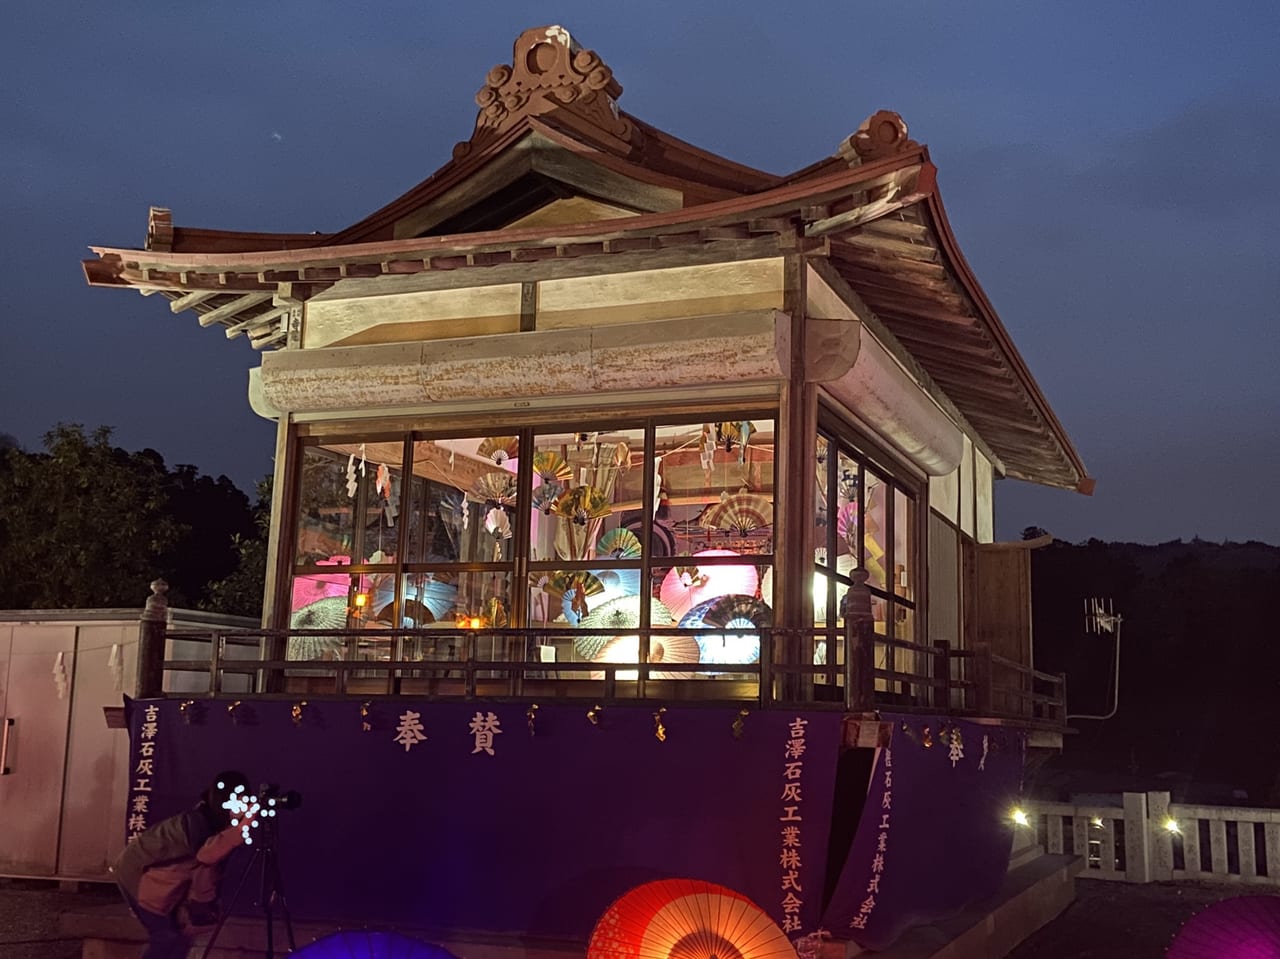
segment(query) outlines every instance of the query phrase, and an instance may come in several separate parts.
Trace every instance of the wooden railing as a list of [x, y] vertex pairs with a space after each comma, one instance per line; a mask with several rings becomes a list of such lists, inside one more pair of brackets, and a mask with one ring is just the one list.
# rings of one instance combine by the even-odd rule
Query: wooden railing
[[1087, 805], [1034, 801], [1024, 807], [1030, 824], [1020, 830], [1019, 844], [1039, 843], [1047, 853], [1078, 855], [1085, 861], [1082, 877], [1140, 883], [1175, 880], [1205, 880], [1280, 886], [1280, 809], [1172, 804], [1169, 792], [1123, 793], [1121, 805]]
[[[574, 643], [592, 636], [614, 638], [620, 630], [587, 630], [574, 628], [262, 630], [167, 631], [162, 583], [156, 584], [141, 621], [138, 657], [139, 695], [239, 695], [382, 696], [405, 695], [456, 698], [575, 698], [614, 701], [657, 699], [755, 703], [761, 706], [798, 704], [863, 713], [883, 709], [991, 717], [1056, 730], [1065, 728], [1065, 680], [993, 655], [985, 644], [970, 650], [952, 648], [947, 642], [917, 643], [878, 633], [869, 614], [871, 603], [847, 605], [842, 627], [734, 629], [724, 632], [759, 637], [760, 657], [744, 663], [653, 662], [654, 643], [675, 636], [706, 636], [714, 630], [635, 629], [637, 662], [580, 661]], [[312, 641], [331, 650], [327, 658], [288, 656], [290, 642]], [[826, 653], [815, 663], [815, 651], [821, 646]]]

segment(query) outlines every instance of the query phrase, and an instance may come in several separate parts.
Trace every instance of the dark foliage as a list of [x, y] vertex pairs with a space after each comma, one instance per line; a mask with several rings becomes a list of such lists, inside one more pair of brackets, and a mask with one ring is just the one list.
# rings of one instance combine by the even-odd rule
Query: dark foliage
[[1084, 601], [1090, 597], [1109, 598], [1122, 616], [1119, 707], [1113, 719], [1072, 721], [1080, 734], [1068, 737], [1063, 755], [1051, 763], [1048, 771], [1090, 770], [1099, 782], [1125, 778], [1161, 789], [1192, 781], [1246, 791], [1251, 799], [1264, 799], [1280, 781], [1280, 737], [1273, 735], [1275, 704], [1280, 701], [1280, 644], [1277, 640], [1276, 601], [1280, 594], [1280, 548], [1254, 543], [1172, 542], [1153, 546], [1092, 541], [1078, 545], [1059, 543], [1033, 552], [1033, 606], [1036, 668], [1067, 674], [1069, 707], [1072, 713], [1105, 714], [1112, 707], [1115, 637], [1086, 633]]

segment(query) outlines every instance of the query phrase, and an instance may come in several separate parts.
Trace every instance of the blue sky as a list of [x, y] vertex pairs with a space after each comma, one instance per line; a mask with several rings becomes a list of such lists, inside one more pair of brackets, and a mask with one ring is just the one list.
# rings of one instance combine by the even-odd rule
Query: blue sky
[[826, 155], [872, 111], [898, 110], [938, 165], [940, 191], [962, 249], [1099, 485], [1092, 499], [1008, 480], [997, 487], [997, 531], [1007, 537], [1034, 523], [1068, 540], [1256, 539], [1280, 544], [1280, 374], [1280, 262], [1280, 191], [1271, 167], [1280, 146], [1280, 9], [1269, 3], [674, 3], [269, 3], [77, 5], [20, 1], [7, 5], [0, 67], [0, 245], [7, 268], [0, 367], [0, 427], [31, 449], [56, 421], [114, 425], [118, 443], [229, 476], [244, 489], [270, 471], [274, 429], [247, 409], [245, 372], [257, 355], [155, 297], [86, 288], [78, 270], [88, 244], [141, 246], [149, 204], [172, 207], [176, 224], [247, 230], [333, 231], [372, 211], [442, 165], [475, 122], [473, 97], [490, 65], [509, 60], [512, 40], [526, 27], [559, 22], [606, 60], [623, 86], [622, 108], [689, 141], [747, 164], [782, 173]]

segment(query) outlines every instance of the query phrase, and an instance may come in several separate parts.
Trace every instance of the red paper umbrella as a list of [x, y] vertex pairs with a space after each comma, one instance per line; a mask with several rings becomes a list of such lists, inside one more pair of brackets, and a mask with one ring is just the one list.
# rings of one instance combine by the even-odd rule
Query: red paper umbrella
[[759, 578], [755, 565], [693, 565], [700, 556], [734, 556], [738, 554], [730, 550], [707, 550], [694, 554], [689, 566], [672, 568], [664, 577], [659, 589], [661, 601], [677, 619], [685, 615], [693, 606], [711, 599], [730, 594], [755, 595]]
[[796, 959], [797, 954], [781, 930], [766, 913], [745, 896], [723, 886], [694, 879], [668, 879], [640, 885], [615, 901], [597, 922], [588, 945], [587, 959], [768, 959]]
[[1273, 959], [1280, 954], [1280, 896], [1258, 895], [1225, 899], [1206, 908], [1186, 922], [1175, 938], [1167, 953], [1168, 959]]

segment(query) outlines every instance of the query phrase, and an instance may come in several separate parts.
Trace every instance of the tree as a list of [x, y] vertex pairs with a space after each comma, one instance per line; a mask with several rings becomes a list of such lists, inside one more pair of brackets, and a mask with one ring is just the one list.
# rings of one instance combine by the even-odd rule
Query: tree
[[247, 535], [234, 534], [232, 543], [239, 562], [234, 570], [226, 578], [208, 583], [207, 598], [202, 605], [211, 611], [257, 618], [261, 616], [266, 570], [267, 547], [270, 524], [270, 506], [272, 495], [271, 480], [269, 476], [257, 483], [257, 502], [254, 509], [254, 531]]
[[162, 557], [183, 536], [184, 528], [169, 514], [168, 477], [162, 460], [155, 452], [129, 453], [110, 444], [111, 428], [99, 427], [87, 436], [81, 424], [59, 424], [43, 438], [44, 452], [27, 454], [17, 449], [4, 450], [0, 478], [0, 608], [69, 608], [138, 606], [145, 597], [146, 584], [163, 571]]
[[1021, 532], [1021, 540], [1025, 541], [1029, 541], [1038, 539], [1048, 535], [1048, 531], [1041, 527], [1037, 526], [1028, 526]]

